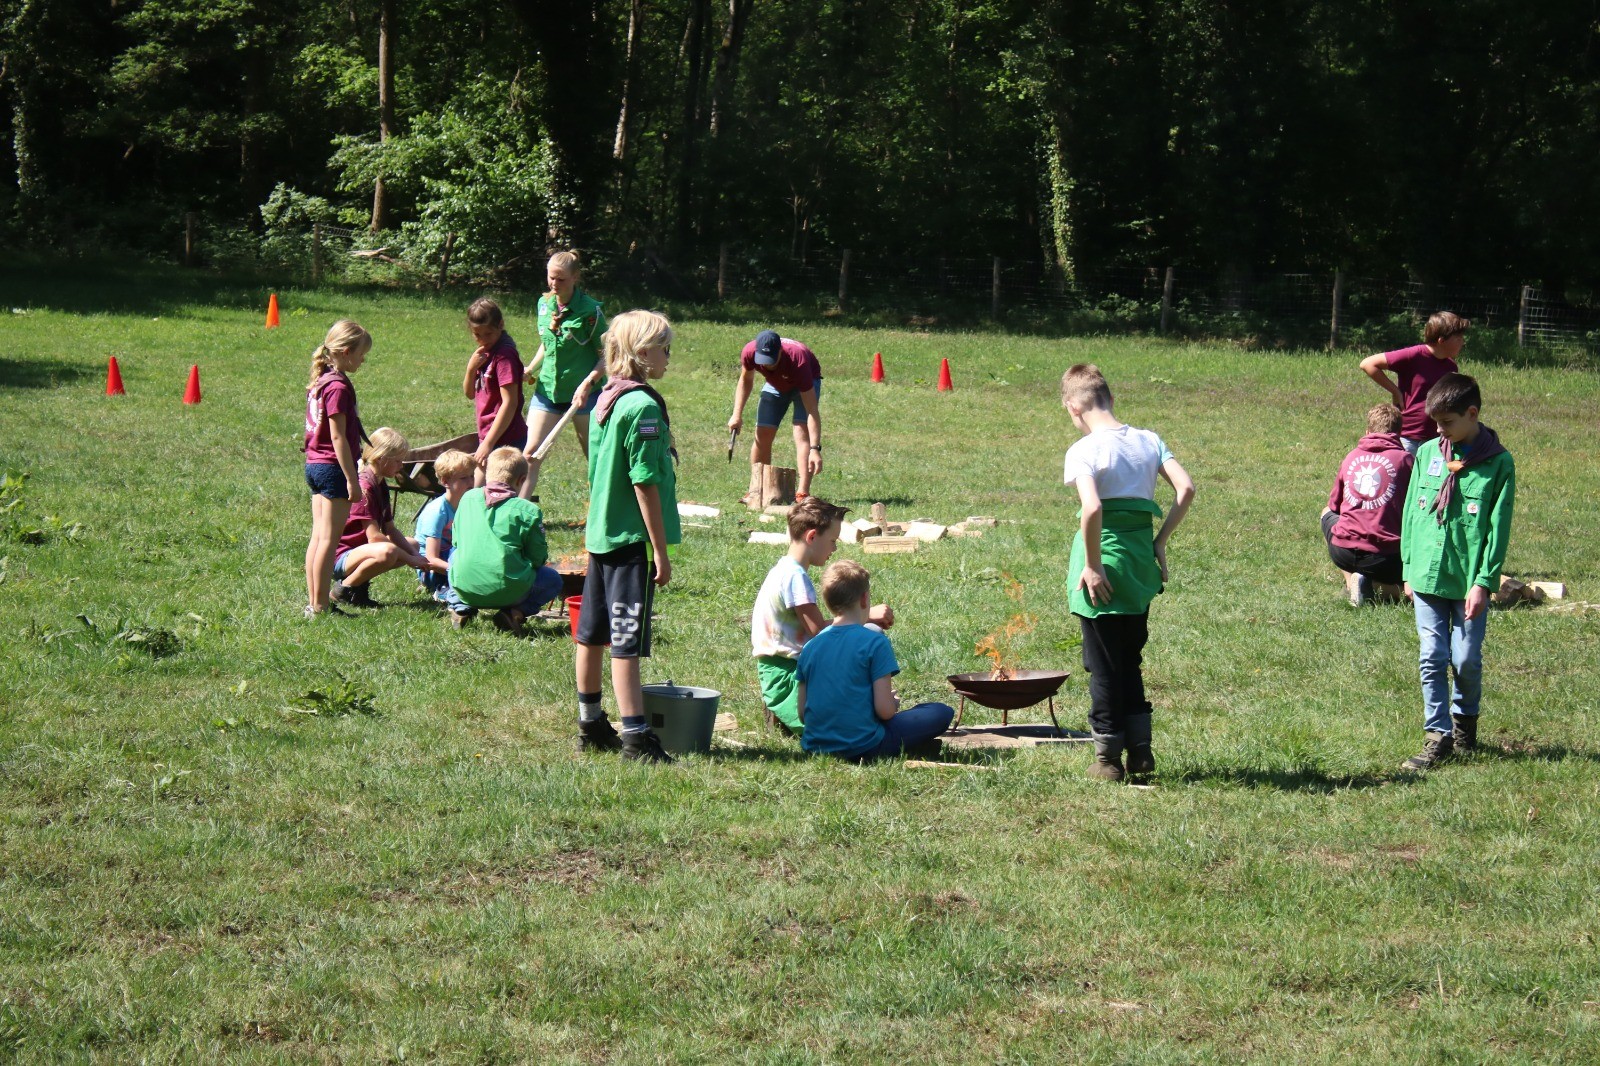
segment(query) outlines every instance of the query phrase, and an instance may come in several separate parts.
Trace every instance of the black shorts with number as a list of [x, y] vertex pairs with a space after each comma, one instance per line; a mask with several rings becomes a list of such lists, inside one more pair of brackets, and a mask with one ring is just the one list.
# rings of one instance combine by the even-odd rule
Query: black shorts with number
[[650, 618], [653, 599], [655, 567], [646, 557], [647, 544], [643, 542], [610, 552], [590, 554], [576, 634], [578, 643], [590, 645], [609, 645], [613, 658], [640, 658], [650, 656]]

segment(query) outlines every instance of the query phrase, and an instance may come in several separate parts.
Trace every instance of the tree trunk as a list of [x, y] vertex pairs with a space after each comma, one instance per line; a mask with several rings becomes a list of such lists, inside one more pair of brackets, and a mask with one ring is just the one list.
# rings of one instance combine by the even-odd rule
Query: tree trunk
[[644, 0], [632, 0], [628, 27], [624, 73], [619, 110], [613, 149], [613, 160], [620, 168], [626, 161], [630, 128], [630, 97], [638, 72], [639, 43], [643, 28]]
[[728, 24], [718, 50], [710, 100], [710, 137], [714, 140], [720, 136], [724, 117], [736, 78], [738, 61], [752, 0], [728, 0]]
[[[378, 76], [379, 138], [381, 144], [386, 143], [394, 133], [394, 63], [393, 58], [394, 36], [394, 0], [379, 0]], [[374, 193], [370, 229], [373, 234], [390, 227], [389, 200], [381, 171], [374, 184]]]
[[690, 0], [689, 10], [684, 39], [684, 50], [688, 64], [688, 73], [683, 93], [681, 131], [683, 149], [678, 180], [676, 214], [677, 246], [680, 251], [688, 249], [692, 240], [694, 216], [691, 203], [697, 168], [702, 84], [704, 80], [704, 48], [705, 26], [709, 16], [709, 0]]

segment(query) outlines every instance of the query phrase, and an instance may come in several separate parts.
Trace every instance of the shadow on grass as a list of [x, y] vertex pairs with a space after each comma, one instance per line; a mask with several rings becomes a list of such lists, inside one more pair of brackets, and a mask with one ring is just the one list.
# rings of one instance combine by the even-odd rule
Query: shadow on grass
[[1366, 789], [1383, 786], [1412, 784], [1422, 779], [1419, 775], [1398, 772], [1393, 773], [1335, 774], [1307, 767], [1278, 770], [1270, 770], [1224, 767], [1213, 769], [1190, 769], [1175, 774], [1158, 770], [1157, 779], [1190, 784], [1207, 784], [1288, 792], [1328, 793]]
[[1491, 738], [1480, 738], [1478, 752], [1464, 757], [1472, 761], [1486, 761], [1499, 759], [1528, 762], [1560, 762], [1568, 760], [1595, 762], [1600, 762], [1600, 754], [1572, 748], [1565, 745], [1522, 740], [1507, 736], [1498, 736]]
[[0, 356], [0, 388], [43, 389], [78, 383], [93, 376], [98, 372], [97, 368], [53, 360], [33, 360], [23, 361]]

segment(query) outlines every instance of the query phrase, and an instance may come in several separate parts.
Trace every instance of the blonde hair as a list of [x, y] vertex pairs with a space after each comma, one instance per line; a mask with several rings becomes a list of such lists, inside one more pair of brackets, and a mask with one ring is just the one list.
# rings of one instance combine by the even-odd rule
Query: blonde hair
[[411, 450], [406, 438], [398, 431], [389, 427], [381, 427], [372, 433], [362, 453], [362, 459], [370, 465], [382, 460], [400, 458]]
[[1402, 423], [1402, 414], [1398, 407], [1391, 403], [1380, 403], [1370, 409], [1367, 416], [1367, 433], [1394, 433], [1400, 430]]
[[473, 302], [467, 312], [467, 319], [470, 325], [488, 325], [499, 326], [503, 325], [503, 313], [497, 302], [487, 297], [483, 297]]
[[644, 380], [647, 376], [647, 368], [642, 356], [646, 349], [671, 345], [673, 334], [671, 324], [665, 317], [655, 312], [637, 309], [620, 314], [612, 320], [604, 339], [605, 369], [608, 377]]
[[853, 560], [843, 559], [831, 564], [824, 573], [822, 581], [823, 598], [831, 613], [838, 614], [857, 606], [870, 593], [870, 574], [861, 564]]
[[1469, 320], [1450, 311], [1439, 311], [1430, 316], [1424, 330], [1424, 343], [1431, 345], [1441, 340], [1466, 333], [1472, 324]]
[[529, 465], [525, 456], [519, 448], [507, 446], [494, 449], [488, 456], [485, 469], [486, 481], [503, 483], [513, 487], [519, 487], [527, 476]]
[[1074, 402], [1082, 409], [1110, 410], [1113, 402], [1109, 385], [1097, 365], [1080, 363], [1072, 366], [1064, 373], [1061, 383], [1061, 403], [1065, 407]]
[[442, 484], [460, 477], [472, 476], [475, 465], [471, 455], [459, 450], [451, 449], [444, 452], [434, 460], [434, 471], [436, 479]]
[[562, 251], [552, 254], [547, 263], [547, 270], [552, 267], [564, 270], [570, 274], [575, 282], [581, 278], [582, 268], [578, 255], [572, 251]]
[[352, 320], [340, 319], [330, 328], [323, 341], [313, 353], [308, 391], [315, 387], [318, 380], [331, 370], [339, 368], [335, 354], [360, 353], [369, 350], [372, 345], [372, 339], [365, 329]]

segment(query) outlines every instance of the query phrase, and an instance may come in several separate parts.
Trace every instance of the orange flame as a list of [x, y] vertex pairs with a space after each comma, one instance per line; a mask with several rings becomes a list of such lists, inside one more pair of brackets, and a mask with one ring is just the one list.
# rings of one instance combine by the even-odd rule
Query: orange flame
[[[989, 658], [993, 666], [989, 680], [1009, 680], [1014, 676], [1016, 669], [1016, 658], [1012, 645], [1016, 638], [1034, 629], [1037, 623], [1037, 616], [1019, 611], [1000, 627], [982, 638], [975, 647], [975, 654]], [[1008, 583], [1006, 594], [1020, 608], [1023, 599], [1024, 587], [1008, 574], [1003, 574]]]

